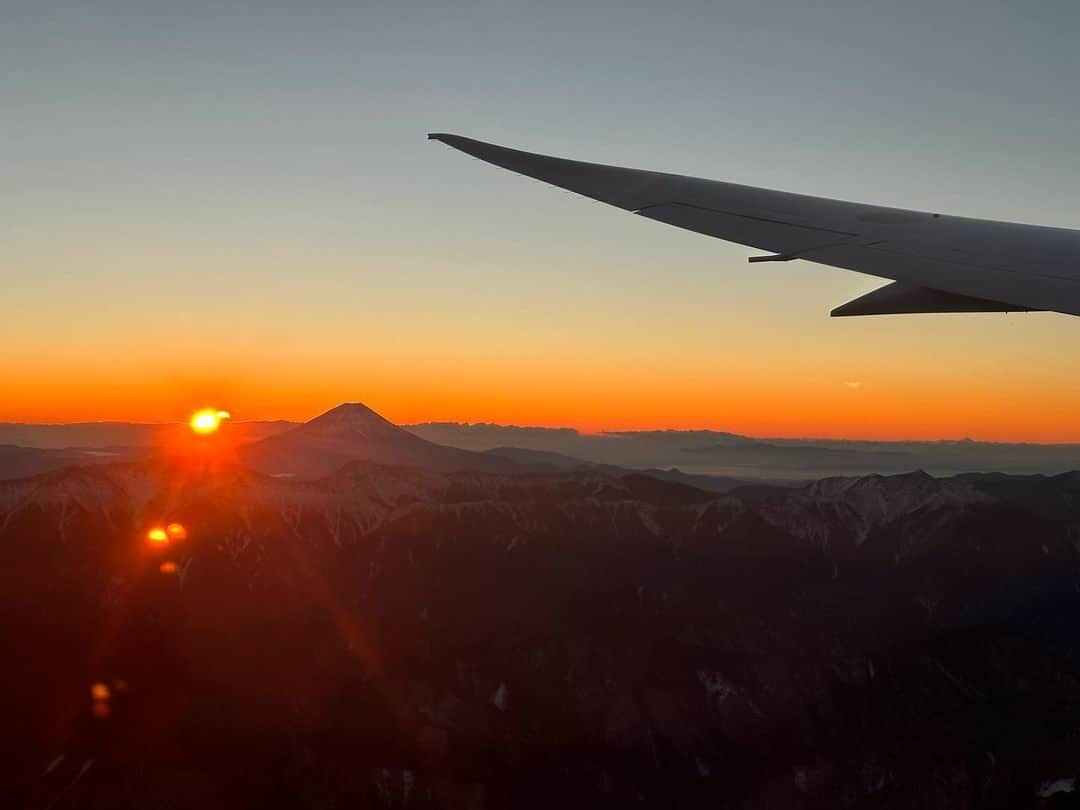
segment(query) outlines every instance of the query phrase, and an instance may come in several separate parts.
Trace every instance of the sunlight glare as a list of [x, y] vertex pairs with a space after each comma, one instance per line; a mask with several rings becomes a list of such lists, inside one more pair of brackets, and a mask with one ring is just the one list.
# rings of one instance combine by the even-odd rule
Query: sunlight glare
[[202, 435], [208, 435], [217, 431], [220, 427], [223, 420], [230, 418], [231, 414], [227, 411], [210, 408], [206, 408], [198, 411], [193, 414], [189, 423], [192, 430], [196, 433]]

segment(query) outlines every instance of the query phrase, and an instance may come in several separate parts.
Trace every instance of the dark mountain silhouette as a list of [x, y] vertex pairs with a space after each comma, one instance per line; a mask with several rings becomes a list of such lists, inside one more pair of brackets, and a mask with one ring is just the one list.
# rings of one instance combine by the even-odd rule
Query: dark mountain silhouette
[[[725, 476], [738, 479], [801, 481], [836, 475], [890, 474], [922, 469], [939, 476], [992, 470], [1014, 474], [1055, 474], [1080, 467], [1080, 444], [1059, 445], [961, 441], [887, 441], [783, 438], [757, 439], [725, 432], [705, 430], [618, 431], [587, 435], [570, 428], [521, 427], [487, 424], [427, 423], [402, 426], [406, 431], [439, 445], [477, 452], [508, 449], [495, 454], [513, 457], [513, 451], [534, 451], [565, 456], [576, 462], [651, 470], [676, 468], [688, 475]], [[111, 423], [55, 424], [0, 423], [0, 445], [48, 449], [169, 446], [172, 439], [188, 430], [186, 424]], [[298, 426], [292, 422], [236, 421], [227, 426], [235, 444], [253, 442]], [[572, 466], [570, 462], [535, 457], [527, 463], [549, 466]], [[39, 455], [27, 469], [49, 469], [50, 461]], [[0, 458], [0, 477], [5, 477], [4, 464]]]
[[676, 468], [635, 470], [631, 468], [593, 462], [559, 453], [533, 450], [515, 447], [499, 447], [484, 451], [487, 454], [511, 459], [532, 470], [574, 470], [586, 468], [615, 475], [623, 475], [635, 472], [642, 473], [652, 478], [689, 485], [709, 492], [725, 492], [747, 484], [747, 480], [723, 476], [697, 475], [684, 473]]
[[784, 438], [757, 439], [724, 432], [701, 430], [623, 431], [587, 434], [571, 429], [435, 422], [404, 426], [409, 431], [439, 444], [477, 451], [506, 447], [557, 453], [593, 462], [637, 469], [665, 469], [674, 467], [686, 473], [728, 476], [743, 479], [802, 481], [837, 475], [893, 474], [923, 469], [937, 476], [993, 470], [1019, 474], [1055, 474], [1080, 468], [1080, 444], [1037, 444], [960, 441], [891, 441]]
[[138, 447], [104, 447], [100, 448], [72, 447], [53, 449], [7, 445], [0, 445], [0, 479], [9, 479], [27, 477], [67, 467], [99, 463], [106, 463], [144, 458], [149, 454], [148, 448]]
[[[165, 444], [172, 438], [187, 431], [189, 426], [185, 422], [166, 423], [92, 422], [58, 424], [0, 423], [0, 445], [13, 445], [22, 447], [58, 450], [72, 448], [145, 447]], [[284, 421], [236, 421], [229, 424], [230, 432], [242, 434], [246, 441], [254, 441], [293, 427], [296, 423]]]
[[[366, 461], [438, 471], [469, 470], [504, 472], [591, 468], [621, 475], [629, 469], [592, 462], [562, 454], [509, 447], [496, 448], [482, 453], [438, 445], [397, 427], [361, 403], [341, 405], [305, 424], [253, 423], [226, 424], [232, 444], [239, 443], [238, 456], [252, 468], [271, 475], [309, 479], [329, 474], [350, 461]], [[0, 445], [0, 480], [21, 478], [67, 467], [132, 460], [176, 454], [175, 442], [119, 447], [72, 447], [60, 449]], [[685, 474], [675, 469], [650, 471], [655, 477], [689, 484], [713, 491], [725, 491], [746, 482], [738, 479]], [[156, 426], [135, 426], [144, 432], [154, 427], [158, 441], [170, 434], [182, 439], [190, 438], [187, 425]], [[249, 435], [261, 436], [270, 435], [257, 441], [244, 441]], [[107, 431], [116, 432], [117, 425], [106, 425]], [[49, 425], [49, 431], [65, 426]]]
[[395, 425], [361, 403], [345, 403], [330, 410], [306, 423], [255, 442], [241, 449], [241, 458], [253, 469], [272, 475], [302, 478], [317, 478], [333, 472], [349, 462], [360, 460], [401, 467], [413, 467], [436, 471], [475, 470], [494, 472], [515, 470], [520, 466], [511, 459], [443, 446], [421, 438]]
[[[315, 483], [274, 479], [235, 465], [199, 471], [181, 463], [141, 462], [68, 469], [0, 485], [0, 646], [15, 651], [0, 669], [0, 693], [7, 695], [0, 804], [13, 807], [196, 807], [548, 808], [555, 807], [903, 808], [996, 810], [1070, 806], [1080, 758], [1080, 551], [1080, 478], [873, 476], [721, 496], [640, 474], [618, 475], [587, 469], [541, 473], [439, 472], [352, 462]], [[183, 520], [189, 537], [170, 546], [147, 548], [145, 527], [161, 520]], [[351, 422], [392, 445], [397, 437], [361, 410], [349, 409], [330, 437]]]

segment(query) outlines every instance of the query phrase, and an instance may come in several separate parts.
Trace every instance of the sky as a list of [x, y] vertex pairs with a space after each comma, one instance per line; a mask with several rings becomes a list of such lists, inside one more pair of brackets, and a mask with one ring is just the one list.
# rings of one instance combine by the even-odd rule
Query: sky
[[44, 0], [7, 9], [0, 33], [0, 231], [4, 265], [0, 313], [0, 421], [173, 420], [202, 404], [226, 408], [241, 418], [308, 418], [343, 401], [363, 401], [396, 422], [479, 421], [601, 429], [706, 427], [755, 435], [1080, 441], [1080, 319], [1047, 313], [829, 318], [829, 309], [882, 284], [879, 279], [802, 262], [748, 266], [748, 249], [654, 223], [480, 163], [424, 138], [428, 131], [453, 132], [532, 151], [885, 205], [1066, 227], [1080, 227], [1080, 107], [1075, 103], [1080, 5], [1073, 2], [874, 2], [870, 1], [354, 3], [63, 3]]

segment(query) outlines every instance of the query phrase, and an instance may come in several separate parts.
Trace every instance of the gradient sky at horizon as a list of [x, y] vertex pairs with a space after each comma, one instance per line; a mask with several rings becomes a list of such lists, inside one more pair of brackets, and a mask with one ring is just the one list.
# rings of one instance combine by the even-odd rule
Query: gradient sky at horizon
[[1080, 5], [1073, 2], [758, 2], [729, 3], [186, 3], [181, 5], [41, 2], [7, 9], [0, 33], [0, 99], [5, 109], [0, 217], [4, 249], [4, 292], [0, 306], [0, 421], [170, 420], [203, 403], [227, 408], [242, 418], [307, 418], [342, 401], [362, 400], [394, 421], [457, 420], [602, 428], [707, 427], [759, 435], [1080, 441], [1080, 319], [1055, 314], [908, 316], [830, 320], [828, 310], [883, 283], [874, 278], [804, 263], [749, 267], [746, 249], [647, 221], [475, 161], [424, 138], [426, 131], [454, 132], [534, 151], [887, 205], [1080, 228], [1077, 158]]

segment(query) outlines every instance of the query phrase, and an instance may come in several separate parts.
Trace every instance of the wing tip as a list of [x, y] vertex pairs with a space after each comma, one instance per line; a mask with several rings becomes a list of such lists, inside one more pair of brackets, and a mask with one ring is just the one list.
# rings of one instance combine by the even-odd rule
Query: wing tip
[[457, 150], [481, 159], [498, 164], [497, 156], [508, 154], [513, 154], [517, 151], [504, 147], [455, 134], [443, 132], [432, 132], [427, 134], [427, 139], [440, 142]]
[[462, 136], [443, 132], [431, 132], [426, 134], [427, 140], [432, 140], [440, 142], [459, 149], [462, 144], [471, 140]]

